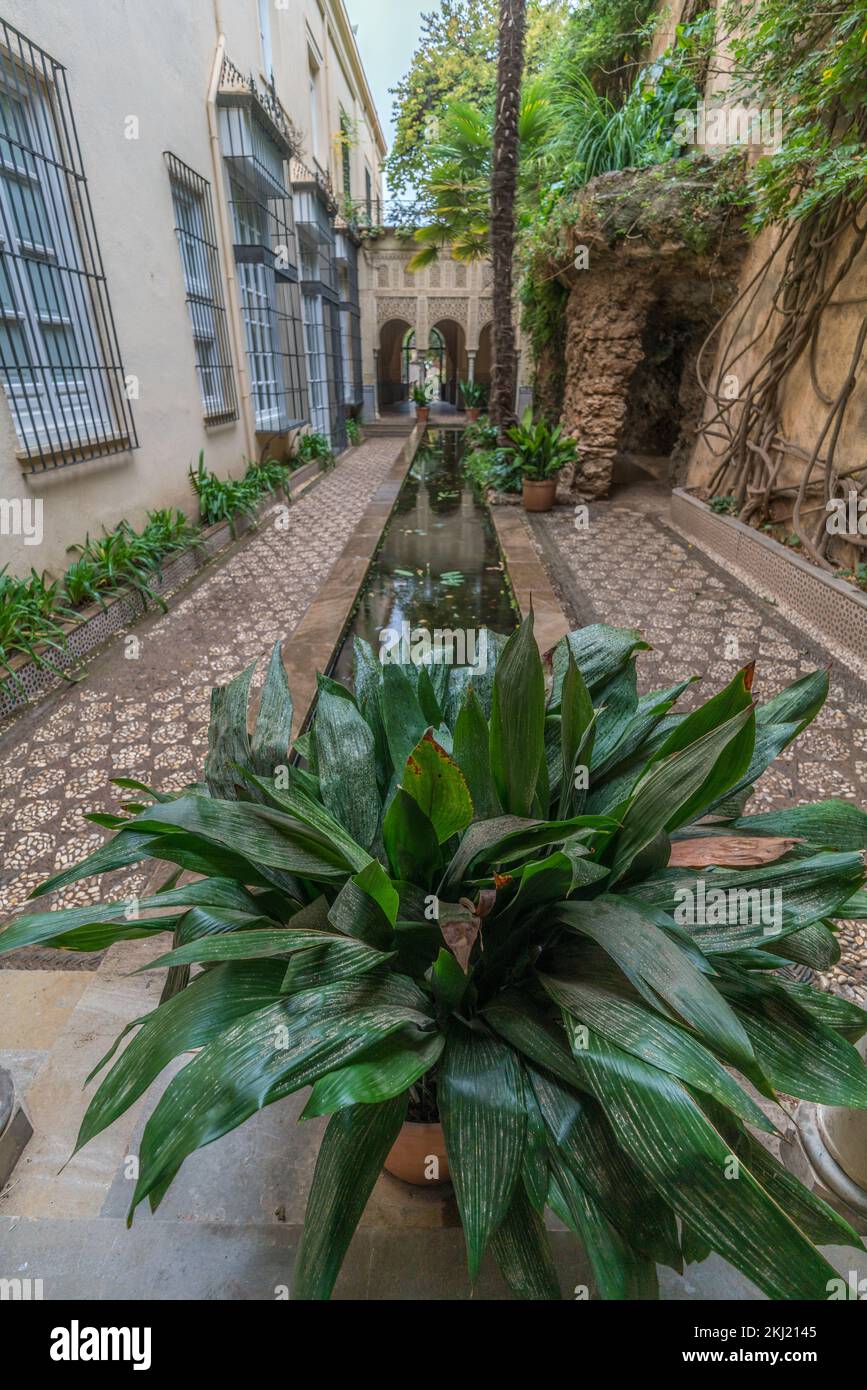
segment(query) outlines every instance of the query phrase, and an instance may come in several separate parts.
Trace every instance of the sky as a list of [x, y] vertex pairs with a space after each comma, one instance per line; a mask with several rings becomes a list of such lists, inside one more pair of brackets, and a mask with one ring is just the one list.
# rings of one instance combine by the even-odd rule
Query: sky
[[392, 100], [389, 91], [410, 67], [412, 57], [419, 40], [421, 14], [439, 9], [439, 0], [344, 0], [352, 25], [357, 27], [357, 41], [385, 135], [390, 148], [393, 136], [391, 116]]

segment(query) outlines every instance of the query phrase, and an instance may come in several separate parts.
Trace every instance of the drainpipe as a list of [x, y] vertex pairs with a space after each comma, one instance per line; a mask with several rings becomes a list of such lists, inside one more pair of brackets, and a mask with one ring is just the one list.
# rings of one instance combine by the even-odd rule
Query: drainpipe
[[381, 417], [380, 410], [379, 392], [380, 370], [380, 349], [373, 348], [374, 372], [373, 396], [374, 410], [374, 419], [378, 421]]
[[[229, 325], [239, 388], [241, 418], [244, 430], [247, 458], [256, 461], [257, 455], [251, 386], [249, 376], [246, 349], [241, 330], [242, 318], [242, 304], [233, 249], [234, 241], [230, 212], [226, 192], [217, 116], [217, 96], [226, 48], [225, 37], [220, 31], [206, 104], [214, 181], [214, 192], [220, 232], [221, 254], [227, 290]], [[215, 0], [214, 9], [216, 22], [219, 27], [219, 7]]]

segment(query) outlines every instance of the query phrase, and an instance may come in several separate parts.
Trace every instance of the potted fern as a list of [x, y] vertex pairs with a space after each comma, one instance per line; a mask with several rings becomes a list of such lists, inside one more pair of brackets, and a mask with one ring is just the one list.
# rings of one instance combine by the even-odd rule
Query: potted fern
[[[441, 1124], [473, 1281], [489, 1250], [516, 1298], [560, 1298], [543, 1216], [550, 1209], [584, 1244], [603, 1298], [654, 1298], [658, 1264], [680, 1270], [716, 1251], [772, 1299], [824, 1299], [835, 1273], [816, 1246], [859, 1244], [849, 1223], [796, 1181], [755, 1136], [774, 1127], [754, 1098], [782, 1093], [836, 1106], [867, 1108], [867, 1069], [853, 1044], [867, 1029], [867, 1014], [851, 1003], [794, 982], [778, 970], [792, 960], [824, 969], [839, 956], [833, 919], [864, 915], [866, 816], [854, 803], [832, 801], [751, 815], [745, 807], [756, 781], [822, 709], [829, 675], [819, 670], [756, 706], [751, 667], [688, 715], [676, 709], [691, 680], [639, 696], [635, 657], [647, 647], [636, 631], [595, 626], [574, 633], [542, 664], [529, 618], [508, 640], [490, 635], [487, 671], [383, 665], [358, 641], [354, 692], [321, 677], [315, 724], [290, 753], [292, 706], [278, 647], [271, 660], [255, 719], [247, 721], [252, 669], [214, 693], [204, 784], [177, 793], [121, 782], [135, 796], [115, 817], [95, 816], [114, 836], [82, 863], [54, 875], [35, 896], [142, 860], [164, 861], [170, 879], [129, 921], [122, 902], [46, 911], [37, 903], [0, 933], [0, 954], [34, 943], [84, 951], [151, 934], [159, 940], [150, 969], [169, 972], [160, 1006], [127, 1026], [133, 1040], [106, 1058], [77, 1142], [80, 1150], [136, 1102], [172, 1059], [193, 1054], [164, 1090], [143, 1131], [131, 1216], [144, 1200], [155, 1209], [187, 1156], [288, 1095], [310, 1086], [304, 1116], [328, 1116], [293, 1277], [296, 1300], [327, 1300], [371, 1190], [410, 1116]], [[767, 921], [743, 916], [743, 904], [768, 893], [779, 906]]]
[[519, 425], [507, 431], [507, 437], [513, 442], [508, 452], [520, 468], [523, 479], [523, 502], [525, 510], [533, 512], [546, 512], [552, 509], [555, 502], [559, 475], [565, 466], [577, 459], [577, 446], [574, 440], [563, 435], [562, 426], [552, 428], [541, 420], [534, 423], [532, 411], [529, 407], [525, 412]]
[[467, 380], [460, 383], [460, 390], [465, 404], [468, 421], [474, 423], [478, 421], [482, 410], [486, 404], [487, 396], [486, 388], [480, 382]]

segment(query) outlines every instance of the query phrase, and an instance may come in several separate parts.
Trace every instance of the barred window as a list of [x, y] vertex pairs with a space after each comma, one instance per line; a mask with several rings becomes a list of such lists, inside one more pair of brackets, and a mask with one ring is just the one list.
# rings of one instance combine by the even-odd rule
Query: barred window
[[170, 152], [166, 152], [173, 201], [176, 229], [194, 343], [196, 362], [205, 421], [210, 424], [227, 422], [238, 418], [237, 399], [222, 286], [210, 184]]
[[64, 68], [5, 22], [0, 21], [0, 373], [19, 442], [19, 458], [34, 471], [70, 465], [86, 457], [123, 452], [138, 445], [123, 371]]
[[237, 267], [256, 426], [258, 432], [282, 433], [307, 421], [309, 414], [304, 357], [297, 241], [291, 194], [286, 186], [284, 160], [289, 150], [280, 146], [258, 118], [259, 103], [246, 99], [242, 105], [236, 93], [223, 93], [220, 113], [222, 150], [228, 169]]

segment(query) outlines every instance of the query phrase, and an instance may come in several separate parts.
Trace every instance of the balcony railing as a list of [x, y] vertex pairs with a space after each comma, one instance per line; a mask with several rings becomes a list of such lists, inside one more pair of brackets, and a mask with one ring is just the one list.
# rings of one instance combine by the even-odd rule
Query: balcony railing
[[374, 238], [388, 231], [399, 231], [410, 232], [430, 221], [430, 208], [423, 200], [379, 199], [380, 198], [354, 200], [343, 197], [339, 199], [339, 216], [349, 228], [366, 238]]
[[246, 76], [224, 55], [219, 87], [219, 100], [224, 104], [250, 105], [254, 110], [258, 120], [265, 127], [289, 159], [295, 157], [302, 147], [302, 138], [280, 102], [273, 86], [260, 84], [252, 75]]

